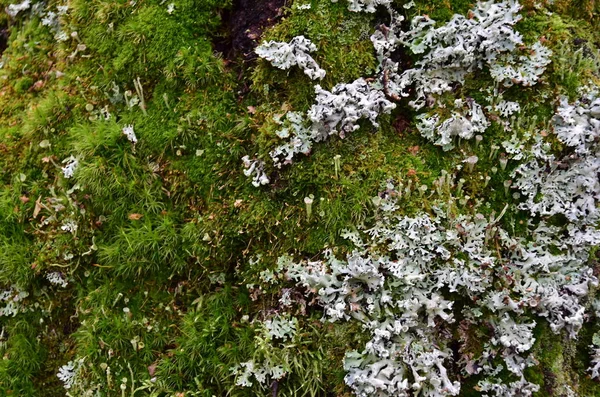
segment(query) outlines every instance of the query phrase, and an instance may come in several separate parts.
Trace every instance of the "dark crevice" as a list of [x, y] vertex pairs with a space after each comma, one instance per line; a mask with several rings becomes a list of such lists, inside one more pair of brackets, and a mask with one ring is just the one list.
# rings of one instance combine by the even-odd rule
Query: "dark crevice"
[[0, 26], [0, 56], [5, 51], [8, 45], [9, 31], [7, 27], [5, 26]]
[[234, 0], [231, 8], [224, 11], [222, 15], [224, 33], [213, 41], [214, 49], [222, 54], [224, 58], [230, 61], [234, 61], [240, 59], [246, 62], [254, 60], [256, 56], [254, 49], [258, 44], [265, 28], [274, 25], [283, 15], [283, 8], [290, 0]]

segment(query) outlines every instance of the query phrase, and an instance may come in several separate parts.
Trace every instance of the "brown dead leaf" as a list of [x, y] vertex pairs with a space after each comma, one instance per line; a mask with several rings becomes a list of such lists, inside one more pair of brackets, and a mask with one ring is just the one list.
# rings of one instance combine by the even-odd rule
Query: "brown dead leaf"
[[43, 207], [43, 206], [40, 200], [41, 200], [41, 196], [39, 196], [35, 203], [34, 211], [33, 214], [33, 218], [37, 218], [38, 215]]
[[420, 148], [419, 146], [412, 146], [408, 148], [408, 152], [412, 155], [415, 156], [419, 152]]
[[142, 214], [134, 213], [128, 215], [128, 219], [133, 220], [140, 220], [143, 216]]
[[37, 80], [33, 85], [30, 90], [34, 91], [38, 91], [42, 89], [44, 87], [45, 83], [43, 80]]
[[392, 125], [397, 133], [401, 135], [409, 129], [410, 125], [410, 120], [405, 116], [401, 114], [394, 120], [394, 121]]

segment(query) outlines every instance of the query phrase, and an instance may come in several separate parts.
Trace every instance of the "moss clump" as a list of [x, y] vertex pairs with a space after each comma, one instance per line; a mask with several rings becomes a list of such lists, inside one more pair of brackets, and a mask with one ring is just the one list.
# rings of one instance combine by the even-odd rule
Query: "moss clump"
[[[268, 170], [272, 185], [262, 189], [252, 187], [242, 172], [241, 159], [244, 155], [266, 157], [276, 141], [274, 117], [289, 110], [306, 111], [314, 102], [314, 82], [298, 70], [282, 71], [233, 51], [218, 52], [232, 28], [226, 21], [236, 2], [211, 0], [143, 1], [70, 0], [67, 11], [58, 17], [61, 38], [36, 12], [24, 11], [13, 18], [0, 14], [0, 32], [7, 26], [10, 33], [0, 69], [0, 293], [12, 287], [27, 294], [15, 315], [0, 317], [0, 396], [62, 396], [66, 392], [56, 373], [69, 362], [82, 359], [75, 396], [87, 392], [109, 396], [125, 394], [205, 396], [272, 394], [274, 389], [238, 387], [231, 367], [275, 355], [289, 372], [276, 385], [279, 395], [351, 395], [344, 383], [342, 361], [346, 351], [363, 347], [367, 337], [358, 325], [321, 323], [321, 311], [305, 290], [296, 313], [300, 326], [295, 343], [278, 343], [270, 352], [258, 338], [261, 322], [282, 310], [280, 289], [294, 286], [277, 269], [276, 258], [290, 253], [312, 259], [328, 246], [338, 253], [353, 249], [340, 235], [342, 230], [372, 223], [378, 216], [371, 199], [384, 190], [387, 178], [413, 187], [428, 186], [426, 194], [415, 191], [401, 204], [403, 214], [431, 211], [434, 202], [457, 192], [434, 193], [433, 182], [446, 170], [465, 180], [461, 195], [471, 197], [452, 211], [469, 211], [477, 200], [486, 200], [481, 212], [498, 214], [506, 204], [517, 202], [502, 186], [517, 163], [492, 174], [497, 161], [490, 148], [511, 137], [494, 121], [481, 145], [462, 141], [457, 151], [446, 153], [417, 134], [413, 112], [403, 100], [389, 116], [381, 117], [378, 132], [367, 122], [346, 138], [325, 141], [291, 167]], [[504, 98], [521, 102], [523, 128], [537, 129], [550, 117], [559, 94], [574, 98], [586, 81], [598, 79], [598, 39], [593, 1], [577, 5], [556, 1], [551, 15], [526, 3], [523, 21], [517, 26], [529, 43], [543, 35], [556, 54], [542, 84], [535, 87], [506, 89]], [[385, 14], [349, 13], [346, 1], [288, 1], [260, 36], [248, 40], [288, 40], [302, 33], [318, 46], [313, 58], [328, 72], [321, 85], [330, 90], [335, 84], [375, 76], [378, 62], [369, 37], [379, 23], [387, 23]], [[564, 341], [539, 324], [535, 352], [540, 363], [527, 374], [543, 386], [540, 395], [561, 395], [568, 386], [581, 395], [598, 395], [598, 384], [585, 375], [587, 349], [596, 326], [585, 326], [579, 341]], [[418, 1], [414, 8], [396, 7], [408, 17], [424, 13], [443, 23], [455, 13], [466, 14], [472, 1]], [[492, 82], [481, 75], [473, 75], [450, 96], [486, 102], [484, 90]], [[509, 213], [502, 219], [505, 229], [518, 235], [524, 231], [525, 214]], [[71, 155], [79, 162], [72, 178], [65, 178], [62, 168]], [[63, 2], [52, 0], [40, 4], [41, 13], [58, 12]], [[472, 173], [462, 167], [462, 160], [471, 154], [480, 158]], [[132, 124], [139, 142], [132, 144], [121, 130]], [[68, 286], [53, 285], [46, 275], [56, 272]], [[314, 196], [311, 219], [307, 219], [304, 197]], [[399, 53], [407, 67], [415, 60]], [[334, 164], [337, 154], [341, 157], [337, 176]], [[2, 9], [14, 1], [0, 0]], [[273, 283], [264, 281], [265, 274], [273, 276]], [[75, 231], [64, 227], [75, 222]]]

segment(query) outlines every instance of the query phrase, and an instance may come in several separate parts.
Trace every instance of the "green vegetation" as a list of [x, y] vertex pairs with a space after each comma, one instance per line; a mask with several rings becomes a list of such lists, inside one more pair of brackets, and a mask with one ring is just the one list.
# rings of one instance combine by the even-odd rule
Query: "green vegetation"
[[[251, 60], [232, 44], [230, 16], [237, 11], [230, 0], [177, 0], [172, 14], [164, 0], [70, 0], [67, 12], [59, 18], [64, 41], [34, 13], [25, 10], [14, 18], [0, 14], [0, 30], [6, 26], [10, 35], [0, 71], [0, 292], [14, 287], [11, 297], [23, 292], [14, 314], [0, 316], [0, 396], [62, 396], [66, 392], [57, 374], [62, 366], [81, 359], [80, 387], [95, 396], [242, 396], [271, 395], [271, 389], [237, 387], [233, 368], [249, 360], [273, 359], [289, 372], [276, 386], [280, 396], [351, 396], [343, 380], [342, 358], [349, 347], [359, 348], [365, 337], [357, 325], [321, 323], [322, 314], [306, 294], [298, 314], [300, 330], [294, 340], [266, 345], [259, 324], [280, 308], [280, 289], [294, 287], [277, 269], [277, 257], [289, 253], [311, 258], [327, 247], [349, 248], [340, 231], [370, 222], [377, 215], [371, 202], [387, 179], [430, 187], [443, 170], [455, 169], [468, 154], [480, 158], [472, 173], [462, 170], [467, 209], [479, 198], [489, 203], [483, 210], [498, 213], [511, 198], [502, 186], [515, 164], [491, 174], [499, 159], [491, 155], [491, 147], [511, 138], [494, 122], [482, 145], [464, 141], [456, 151], [446, 152], [421, 137], [414, 127], [414, 112], [402, 101], [390, 116], [381, 117], [379, 132], [366, 122], [346, 139], [332, 138], [290, 167], [268, 170], [272, 185], [255, 189], [243, 173], [241, 159], [244, 155], [266, 157], [277, 139], [273, 117], [288, 110], [307, 111], [314, 99], [314, 82], [297, 69], [286, 71], [273, 68], [264, 60]], [[599, 2], [584, 0], [537, 6], [526, 3], [518, 28], [529, 42], [543, 35], [556, 55], [541, 84], [532, 88], [512, 87], [503, 96], [525, 104], [519, 123], [543, 128], [560, 94], [573, 98], [585, 80], [598, 79]], [[318, 45], [314, 58], [327, 72], [323, 88], [374, 74], [377, 62], [369, 37], [382, 15], [349, 12], [345, 1], [288, 1], [258, 40], [288, 40], [301, 33]], [[542, 386], [539, 396], [560, 396], [566, 383], [581, 396], [600, 396], [600, 385], [585, 373], [594, 324], [587, 324], [582, 338], [569, 342], [538, 325], [537, 365], [530, 373]], [[407, 17], [427, 13], [441, 21], [469, 10], [470, 2], [427, 0], [404, 12]], [[492, 82], [481, 76], [473, 76], [452, 95], [478, 98]], [[414, 194], [402, 205], [406, 214], [429, 210], [437, 194]], [[506, 214], [505, 229], [519, 232], [520, 214]], [[72, 178], [65, 178], [62, 169], [71, 155], [79, 162]], [[65, 288], [51, 283], [46, 275], [56, 272], [68, 283]], [[138, 140], [134, 145], [121, 131], [132, 124]], [[315, 196], [311, 218], [307, 220], [304, 197]], [[55, 11], [63, 2], [48, 0], [41, 9]], [[336, 178], [333, 157], [341, 155], [340, 170]], [[313, 6], [306, 11], [295, 6], [306, 2]], [[0, 9], [14, 1], [0, 0]], [[76, 231], [64, 228], [74, 222]], [[264, 281], [269, 272], [275, 281]]]

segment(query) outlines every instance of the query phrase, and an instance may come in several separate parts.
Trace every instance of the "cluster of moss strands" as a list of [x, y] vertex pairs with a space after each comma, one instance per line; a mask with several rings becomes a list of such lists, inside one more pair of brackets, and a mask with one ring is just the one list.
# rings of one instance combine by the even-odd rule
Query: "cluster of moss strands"
[[[8, 26], [10, 34], [0, 70], [0, 291], [14, 284], [30, 294], [23, 302], [31, 310], [0, 319], [0, 396], [63, 396], [66, 391], [55, 373], [70, 360], [86, 358], [82, 379], [99, 387], [101, 396], [121, 395], [122, 378], [127, 378], [126, 395], [184, 396], [265, 395], [273, 390], [238, 388], [230, 368], [264, 352], [256, 342], [255, 323], [278, 309], [278, 286], [264, 285], [260, 295], [246, 286], [260, 283], [259, 271], [275, 269], [277, 256], [291, 252], [311, 258], [326, 246], [350, 249], [339, 234], [342, 229], [370, 222], [377, 215], [371, 201], [387, 178], [430, 187], [443, 170], [454, 169], [468, 154], [480, 157], [473, 173], [462, 171], [456, 176], [466, 180], [462, 191], [473, 198], [484, 197], [497, 214], [513, 198], [505, 196], [503, 184], [513, 165], [493, 176], [487, 189], [480, 178], [495, 164], [489, 157], [490, 146], [510, 137], [497, 125], [490, 127], [481, 146], [467, 141], [450, 154], [430, 144], [415, 131], [412, 113], [404, 102], [389, 116], [383, 118], [378, 132], [367, 123], [349, 137], [325, 142], [292, 167], [272, 171], [272, 186], [255, 190], [243, 175], [240, 160], [246, 154], [266, 157], [276, 138], [273, 116], [289, 110], [306, 111], [314, 97], [313, 83], [300, 70], [280, 71], [261, 60], [247, 62], [241, 54], [225, 60], [212, 43], [229, 34], [220, 17], [233, 6], [231, 1], [178, 0], [171, 15], [164, 0], [122, 1], [72, 0], [62, 25], [78, 35], [60, 43], [38, 17], [25, 12], [12, 19], [2, 12], [0, 26]], [[280, 20], [256, 40], [287, 40], [302, 33], [318, 46], [314, 58], [326, 71], [325, 88], [375, 73], [376, 62], [369, 36], [383, 16], [348, 12], [346, 1], [287, 1]], [[551, 16], [527, 3], [517, 28], [529, 39], [545, 36], [555, 53], [567, 60], [582, 48], [579, 63], [555, 60], [539, 87], [507, 89], [505, 98], [527, 104], [520, 117], [547, 119], [554, 107], [539, 94], [574, 96], [584, 80], [597, 79], [598, 24], [588, 13], [599, 3], [587, 1], [581, 8], [558, 1]], [[299, 344], [277, 347], [291, 371], [277, 386], [278, 395], [351, 395], [343, 382], [342, 358], [348, 347], [361, 347], [366, 336], [355, 324], [321, 324], [321, 313], [308, 304], [306, 315], [300, 315]], [[559, 396], [566, 384], [583, 396], [600, 394], [600, 386], [585, 375], [587, 347], [597, 326], [589, 323], [578, 341], [565, 345], [561, 337], [540, 328], [537, 345], [539, 365], [531, 371], [542, 375], [540, 395]], [[441, 21], [468, 10], [470, 2], [428, 0], [404, 11], [407, 17], [426, 13]], [[115, 86], [134, 95], [139, 78], [146, 108], [112, 101]], [[403, 203], [406, 214], [428, 209], [435, 196], [414, 194]], [[462, 97], [475, 97], [488, 82], [474, 75], [460, 90]], [[60, 162], [72, 155], [81, 162], [73, 178], [64, 179]], [[61, 271], [70, 283], [63, 289], [49, 284], [46, 273]], [[122, 133], [122, 126], [133, 124], [139, 142], [133, 146]], [[520, 214], [503, 217], [506, 229], [519, 231]], [[76, 234], [64, 233], [61, 221], [73, 217], [79, 226]], [[313, 216], [307, 220], [303, 198], [314, 196]], [[248, 260], [261, 253], [261, 266], [251, 267]], [[55, 215], [52, 206], [56, 199], [66, 208]], [[339, 175], [335, 177], [334, 156], [341, 155]], [[99, 111], [106, 107], [112, 118], [101, 121]], [[81, 42], [87, 49], [71, 56]], [[0, 9], [14, 1], [0, 0]], [[295, 7], [310, 2], [308, 11]], [[46, 8], [62, 4], [48, 0]], [[464, 395], [476, 392], [464, 386]]]

